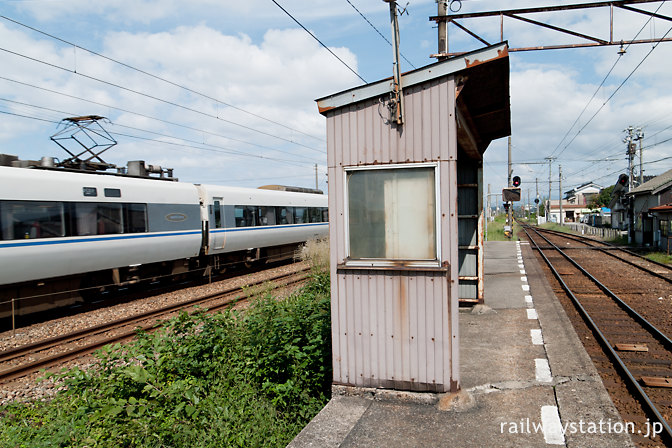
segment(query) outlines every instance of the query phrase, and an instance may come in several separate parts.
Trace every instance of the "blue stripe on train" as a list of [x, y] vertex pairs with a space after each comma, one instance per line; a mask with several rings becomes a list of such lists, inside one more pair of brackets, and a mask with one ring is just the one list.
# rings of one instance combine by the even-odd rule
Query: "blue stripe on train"
[[[40, 246], [66, 244], [95, 242], [136, 239], [179, 236], [192, 235], [202, 235], [200, 230], [189, 231], [170, 233], [159, 233], [147, 234], [143, 233], [108, 236], [104, 236], [89, 238], [82, 238], [66, 240], [44, 239], [15, 240], [6, 243], [0, 242], [0, 248], [17, 247]], [[329, 225], [327, 223], [315, 223], [311, 224], [302, 224], [290, 225], [249, 227], [239, 228], [213, 229], [210, 233], [227, 233], [244, 231], [265, 230]]]

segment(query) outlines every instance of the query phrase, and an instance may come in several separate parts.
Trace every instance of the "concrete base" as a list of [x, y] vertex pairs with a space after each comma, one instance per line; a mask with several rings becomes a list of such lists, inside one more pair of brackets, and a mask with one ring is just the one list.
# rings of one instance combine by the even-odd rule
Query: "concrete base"
[[[414, 394], [375, 390], [348, 391], [335, 387], [332, 400], [292, 442], [289, 447], [485, 447], [544, 447], [551, 446], [584, 447], [629, 447], [633, 445], [629, 434], [617, 431], [620, 419], [595, 369], [548, 284], [529, 247], [515, 242], [488, 242], [486, 246], [485, 307], [461, 311], [459, 316], [462, 390], [456, 394]], [[518, 253], [525, 259], [523, 268], [518, 267]], [[601, 424], [603, 432], [590, 431]], [[562, 425], [568, 430], [563, 434]]]

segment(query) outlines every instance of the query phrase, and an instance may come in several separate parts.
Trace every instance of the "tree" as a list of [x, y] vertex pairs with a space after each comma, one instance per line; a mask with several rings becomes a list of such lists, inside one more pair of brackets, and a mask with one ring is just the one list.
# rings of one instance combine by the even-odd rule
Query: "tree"
[[592, 208], [595, 209], [603, 207], [607, 207], [611, 199], [612, 194], [614, 186], [609, 187], [605, 188], [600, 191], [599, 195], [592, 199], [588, 205]]

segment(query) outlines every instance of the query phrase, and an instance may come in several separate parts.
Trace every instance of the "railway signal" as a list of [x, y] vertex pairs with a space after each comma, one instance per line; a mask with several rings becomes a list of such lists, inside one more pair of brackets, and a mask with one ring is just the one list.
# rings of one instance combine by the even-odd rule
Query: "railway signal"
[[518, 176], [514, 176], [512, 180], [512, 186], [517, 188], [520, 187], [521, 183], [521, 178]]

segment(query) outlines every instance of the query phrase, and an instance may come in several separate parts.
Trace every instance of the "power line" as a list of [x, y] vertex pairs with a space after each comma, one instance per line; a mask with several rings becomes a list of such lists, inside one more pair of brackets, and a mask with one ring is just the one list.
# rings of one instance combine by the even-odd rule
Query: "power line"
[[[115, 126], [128, 129], [155, 135], [161, 137], [169, 138], [195, 144], [202, 145], [198, 147], [190, 145], [183, 145], [165, 141], [161, 141], [161, 143], [169, 144], [192, 148], [250, 157], [258, 158], [291, 164], [305, 164], [312, 165], [312, 162], [274, 158], [255, 154], [251, 154], [241, 151], [221, 146], [196, 141], [139, 128], [112, 123]], [[0, 98], [0, 100], [61, 114], [62, 115], [75, 115], [71, 113], [15, 101], [7, 99]], [[59, 124], [61, 120], [55, 121], [8, 112], [2, 112], [6, 114]], [[131, 135], [121, 133], [109, 132], [113, 134], [132, 138], [153, 141], [157, 141], [150, 138]]]
[[[354, 4], [352, 4], [350, 0], [346, 0], [346, 1], [376, 32], [392, 47], [392, 43], [374, 26], [364, 14], [357, 9]], [[415, 69], [416, 68], [413, 63], [404, 56], [402, 52], [400, 54], [404, 60]]]
[[338, 56], [329, 48], [323, 43], [311, 32], [285, 9], [275, 0], [270, 0], [274, 3], [286, 14], [296, 23], [308, 33], [312, 37], [323, 47], [328, 51], [345, 66], [361, 80], [367, 85], [367, 81], [363, 78], [353, 69]]
[[[671, 27], [660, 40], [656, 43], [642, 60], [622, 82], [611, 95], [609, 98], [607, 98], [594, 114], [565, 146], [556, 157], [559, 157], [588, 125], [603, 108], [628, 80], [647, 58], [651, 53], [662, 41], [672, 29]], [[615, 62], [584, 108], [580, 115], [577, 118], [568, 131], [554, 150], [551, 155], [552, 156], [577, 122], [583, 114], [592, 100], [596, 95], [621, 58], [620, 54]], [[652, 19], [650, 16], [647, 21], [638, 32], [632, 40], [635, 39]], [[662, 7], [666, 0], [663, 0], [654, 13], [654, 14]], [[629, 48], [630, 44], [625, 48]]]
[[[65, 97], [78, 100], [130, 114], [164, 123], [173, 126], [181, 127], [181, 128], [226, 139], [240, 143], [246, 144], [264, 149], [275, 151], [291, 155], [289, 152], [263, 145], [227, 136], [210, 131], [189, 126], [163, 119], [122, 108], [117, 107], [73, 95], [42, 87], [5, 77], [0, 76], [0, 79], [28, 87], [33, 88]], [[30, 105], [33, 107], [40, 107]]]
[[229, 120], [195, 109], [145, 93], [108, 81], [88, 75], [51, 63], [0, 47], [1, 51], [35, 62], [55, 68], [98, 82], [126, 91], [145, 97], [182, 109], [201, 115], [234, 125], [264, 135], [315, 151], [323, 153], [325, 152], [280, 136], [257, 129]]
[[22, 23], [0, 14], [1, 18], [46, 36], [87, 52], [148, 76], [192, 93], [202, 97], [216, 102], [239, 111], [287, 129], [304, 135], [320, 141], [324, 141], [324, 139], [317, 137], [254, 113], [241, 108], [185, 86], [133, 66], [115, 59], [60, 38], [28, 25]]

